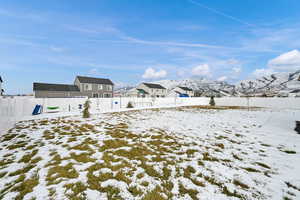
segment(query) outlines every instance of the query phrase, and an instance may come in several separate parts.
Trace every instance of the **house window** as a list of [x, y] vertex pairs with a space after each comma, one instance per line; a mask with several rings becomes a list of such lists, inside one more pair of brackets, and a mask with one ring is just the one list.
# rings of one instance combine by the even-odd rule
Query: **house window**
[[101, 85], [98, 85], [98, 89], [101, 90], [103, 90], [103, 85], [99, 84]]
[[93, 93], [93, 98], [98, 98], [98, 96], [99, 98], [98, 93]]
[[112, 86], [111, 85], [107, 85], [107, 91], [112, 91]]
[[85, 90], [92, 90], [92, 84], [85, 84]]

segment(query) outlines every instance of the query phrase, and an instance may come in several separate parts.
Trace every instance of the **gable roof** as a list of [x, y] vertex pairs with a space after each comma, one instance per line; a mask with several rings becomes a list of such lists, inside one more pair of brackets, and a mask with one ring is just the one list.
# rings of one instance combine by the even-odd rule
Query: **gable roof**
[[180, 86], [178, 87], [185, 91], [193, 91], [193, 90], [187, 87], [182, 87]]
[[110, 79], [98, 78], [90, 77], [80, 76], [75, 77], [78, 78], [79, 82], [82, 83], [100, 84], [113, 85], [114, 85], [112, 81]]
[[0, 77], [0, 82], [3, 82], [1, 75]]
[[150, 94], [145, 91], [146, 90], [141, 89], [137, 89], [140, 93], [145, 94]]
[[165, 88], [159, 84], [149, 83], [141, 83], [143, 84], [149, 88], [162, 89], [167, 89]]
[[58, 84], [39, 83], [33, 83], [33, 90], [36, 91], [80, 91], [78, 87], [75, 85]]

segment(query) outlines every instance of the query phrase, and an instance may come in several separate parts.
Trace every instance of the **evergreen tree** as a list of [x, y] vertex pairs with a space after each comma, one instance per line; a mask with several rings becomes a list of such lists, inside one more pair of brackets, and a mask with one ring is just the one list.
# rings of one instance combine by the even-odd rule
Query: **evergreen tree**
[[90, 116], [90, 111], [89, 113], [90, 106], [90, 102], [88, 98], [84, 104], [83, 114], [83, 118], [89, 118]]
[[210, 106], [215, 106], [215, 104], [214, 97], [212, 95], [210, 98], [210, 103], [209, 101]]
[[134, 108], [134, 105], [133, 107], [132, 102], [128, 102], [127, 107], [128, 108]]

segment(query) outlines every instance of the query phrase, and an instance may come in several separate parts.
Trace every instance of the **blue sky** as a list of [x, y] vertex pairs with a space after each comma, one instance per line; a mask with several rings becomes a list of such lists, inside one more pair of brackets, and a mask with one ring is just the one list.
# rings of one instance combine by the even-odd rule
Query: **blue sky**
[[280, 71], [289, 71], [300, 68], [300, 11], [300, 0], [149, 0], [91, 0], [87, 1], [77, 0], [53, 0], [49, 1], [31, 0], [0, 0], [0, 74], [5, 82], [4, 88], [8, 94], [25, 93], [32, 93], [32, 82], [67, 83], [73, 83], [75, 75], [82, 75], [111, 78], [117, 85], [135, 84], [144, 81], [150, 81], [162, 79], [179, 79], [193, 77], [204, 77], [208, 79], [224, 80], [233, 83], [239, 80]]

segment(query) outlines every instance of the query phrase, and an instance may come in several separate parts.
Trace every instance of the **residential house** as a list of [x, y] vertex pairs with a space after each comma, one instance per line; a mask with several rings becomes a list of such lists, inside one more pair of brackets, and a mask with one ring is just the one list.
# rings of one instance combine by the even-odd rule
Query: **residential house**
[[149, 83], [142, 83], [138, 85], [137, 89], [141, 95], [144, 95], [144, 97], [165, 97], [167, 93], [167, 92], [166, 88], [165, 88], [159, 84]]
[[74, 85], [58, 84], [38, 83], [33, 83], [33, 87], [34, 95], [36, 98], [63, 98], [74, 97], [78, 97], [82, 96], [78, 87], [79, 86]]
[[179, 94], [179, 96], [193, 97], [194, 96], [194, 92], [191, 88], [179, 86], [177, 86], [174, 90], [175, 92]]
[[3, 81], [1, 75], [0, 78], [0, 95], [1, 97], [4, 93], [4, 88], [3, 90], [2, 85]]
[[147, 92], [143, 89], [135, 88], [133, 88], [131, 89], [126, 92], [126, 96], [129, 97], [140, 97], [144, 98], [146, 97], [150, 97], [149, 93]]
[[33, 88], [35, 98], [63, 98], [78, 97], [101, 98], [106, 98], [113, 97], [113, 83], [108, 79], [96, 78], [90, 77], [76, 76], [75, 80], [73, 85], [65, 84], [60, 84], [38, 83], [33, 83]]
[[75, 78], [74, 85], [76, 85], [78, 87], [82, 96], [87, 96], [91, 98], [109, 98], [113, 97], [113, 87], [114, 85], [111, 80], [107, 79], [99, 78], [88, 77], [82, 76], [78, 76]]

